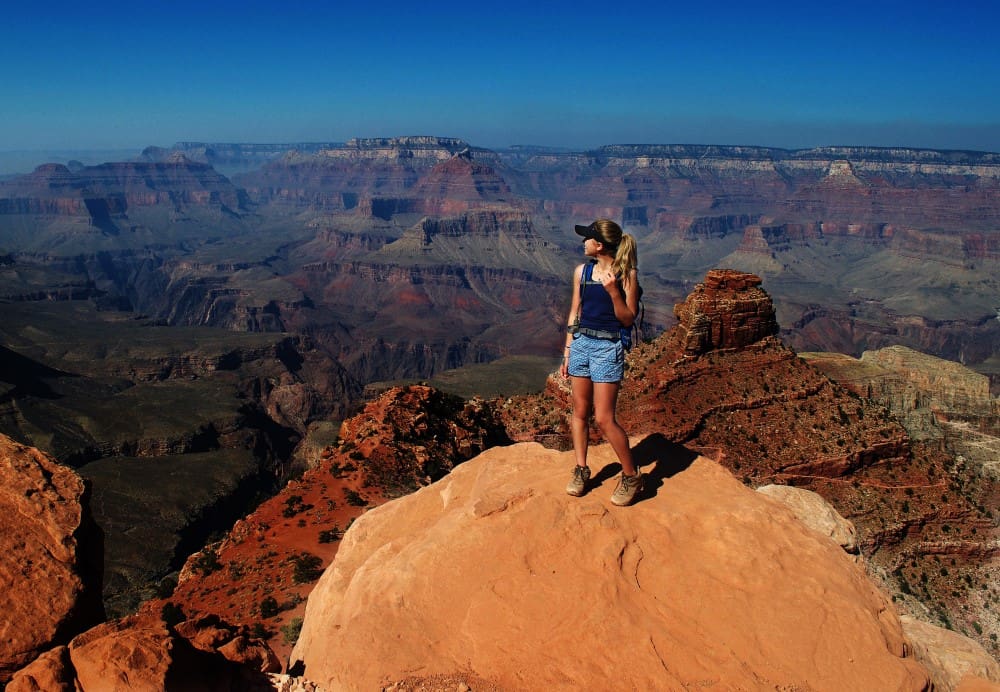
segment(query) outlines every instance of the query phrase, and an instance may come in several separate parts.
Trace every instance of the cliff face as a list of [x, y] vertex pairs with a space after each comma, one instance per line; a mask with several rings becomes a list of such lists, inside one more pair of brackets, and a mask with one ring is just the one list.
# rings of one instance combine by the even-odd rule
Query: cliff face
[[1000, 476], [1000, 405], [990, 393], [989, 379], [960, 365], [899, 346], [864, 353], [859, 360], [839, 354], [808, 354], [807, 358], [833, 379], [863, 396], [882, 402], [900, 419], [914, 439], [940, 442], [974, 468], [978, 468], [996, 478]]
[[[333, 685], [422, 684], [443, 680], [513, 688], [586, 684], [626, 670], [638, 686], [710, 680], [721, 686], [772, 685], [868, 689], [925, 689], [928, 675], [903, 655], [903, 639], [890, 602], [836, 546], [801, 526], [788, 511], [744, 489], [724, 468], [753, 483], [768, 479], [815, 488], [857, 522], [860, 551], [902, 607], [930, 615], [975, 617], [987, 635], [997, 626], [987, 617], [990, 592], [961, 586], [987, 584], [995, 561], [995, 524], [976, 514], [975, 502], [987, 489], [942, 463], [939, 456], [911, 447], [905, 433], [877, 408], [845, 393], [768, 335], [776, 327], [756, 277], [721, 271], [705, 281], [679, 310], [679, 328], [632, 352], [620, 416], [636, 437], [635, 455], [648, 477], [643, 500], [624, 511], [607, 505], [616, 463], [608, 447], [591, 449], [597, 487], [580, 500], [562, 492], [572, 455], [528, 444], [492, 450], [405, 499], [364, 513], [364, 508], [422, 485], [502, 439], [491, 407], [442, 397], [424, 386], [390, 390], [343, 425], [339, 443], [322, 454], [318, 465], [235, 527], [225, 540], [191, 557], [170, 600], [150, 601], [138, 618], [95, 629], [32, 667], [32, 679], [78, 680], [86, 691], [135, 663], [120, 651], [144, 651], [165, 675], [182, 675], [188, 659], [168, 653], [191, 645], [214, 657], [201, 668], [210, 676], [240, 651], [252, 651], [256, 671], [273, 659], [255, 639], [268, 639], [282, 660], [294, 635], [304, 596], [311, 593], [296, 655], [308, 679]], [[623, 656], [579, 666], [580, 631], [600, 641], [643, 641]], [[568, 406], [557, 397], [503, 401], [510, 415], [533, 416], [533, 404], [564, 421]], [[685, 356], [686, 337], [703, 321], [714, 325], [695, 355]], [[567, 626], [566, 613], [586, 612], [586, 624]], [[802, 619], [802, 611], [820, 613], [824, 628]], [[961, 594], [951, 604], [940, 601], [947, 589]], [[789, 631], [802, 650], [789, 657]], [[165, 633], [159, 617], [181, 622]], [[920, 581], [944, 557], [948, 566]], [[315, 591], [311, 584], [337, 554]], [[232, 625], [205, 626], [212, 615]], [[595, 602], [593, 584], [609, 585]], [[772, 604], [792, 603], [787, 613]]]
[[438, 164], [469, 147], [461, 140], [431, 137], [402, 137], [386, 139], [354, 139], [341, 146], [325, 149], [313, 154], [295, 151], [269, 163], [260, 170], [236, 178], [252, 198], [259, 202], [290, 202], [332, 209], [342, 209], [356, 206], [358, 197], [406, 197], [422, 175]]
[[[220, 689], [291, 689], [314, 692], [310, 684], [267, 677], [282, 667], [267, 641], [286, 659], [295, 635], [287, 635], [323, 565], [336, 553], [342, 533], [367, 506], [427, 483], [490, 446], [507, 440], [491, 408], [481, 402], [468, 402], [419, 386], [390, 389], [345, 423], [339, 446], [326, 450], [319, 464], [235, 525], [223, 541], [193, 555], [182, 570], [179, 584], [161, 583], [158, 590], [173, 591], [171, 598], [148, 601], [139, 613], [81, 631], [96, 621], [78, 619], [60, 629], [60, 639], [42, 638], [31, 647], [0, 651], [10, 655], [3, 680], [54, 644], [68, 643], [46, 652], [16, 676], [9, 689], [102, 692], [124, 677], [141, 689], [215, 690]], [[11, 558], [11, 612], [21, 613], [23, 608], [41, 608], [37, 599], [51, 599], [52, 618], [65, 617], [59, 595], [22, 580]], [[147, 483], [155, 487], [173, 483], [185, 474], [185, 463], [178, 458], [167, 468], [159, 468], [153, 459], [140, 464]], [[199, 482], [171, 500], [180, 508], [217, 481], [206, 458], [197, 470]], [[26, 616], [12, 620], [5, 636], [18, 643], [40, 630], [45, 618]], [[81, 564], [65, 565], [66, 576], [46, 586], [65, 588], [67, 599], [80, 589]], [[35, 453], [55, 479], [75, 478], [78, 493], [83, 483], [70, 471]], [[103, 479], [96, 480], [103, 490], [95, 502], [103, 505], [119, 488]], [[146, 550], [158, 548], [142, 523], [131, 528], [147, 541]], [[48, 550], [57, 556], [74, 547], [73, 540], [54, 533], [66, 545]], [[49, 535], [19, 536], [29, 544], [52, 542]], [[81, 505], [69, 501], [54, 508], [60, 512], [81, 511]], [[122, 461], [108, 471], [117, 477], [129, 472]], [[8, 477], [4, 484], [21, 495], [18, 479]]]
[[33, 173], [0, 184], [0, 214], [41, 213], [67, 215], [90, 214], [96, 223], [105, 217], [125, 215], [129, 208], [160, 205], [217, 205], [236, 211], [246, 206], [243, 194], [209, 165], [193, 162], [180, 155], [164, 161], [155, 163], [143, 162], [109, 163], [86, 167], [73, 171], [62, 165], [48, 164], [38, 167]]
[[409, 229], [397, 240], [382, 247], [377, 254], [378, 258], [403, 264], [422, 264], [431, 263], [450, 266], [475, 265], [535, 272], [543, 276], [554, 274], [560, 266], [551, 244], [536, 231], [529, 214], [501, 206], [492, 208], [465, 212], [457, 215], [423, 219]]
[[99, 622], [104, 616], [100, 598], [103, 562], [101, 533], [90, 516], [87, 490], [80, 476], [37, 449], [19, 444], [0, 433], [0, 509], [4, 517], [4, 529], [0, 537], [0, 606], [5, 614], [0, 629], [0, 684], [7, 682], [13, 673], [53, 646], [64, 643], [73, 635]]
[[[495, 359], [505, 353], [550, 353], [555, 341], [551, 326], [562, 307], [567, 278], [559, 275], [559, 251], [536, 230], [529, 214], [500, 205], [450, 216], [422, 219], [369, 253], [323, 246], [317, 241], [307, 250], [310, 255], [320, 252], [330, 259], [302, 263], [289, 279], [313, 303], [300, 309], [280, 309], [285, 325], [310, 331], [314, 340], [337, 356], [349, 373], [361, 382], [432, 376], [442, 370]], [[328, 327], [332, 314], [339, 318]]]
[[704, 283], [698, 285], [685, 302], [676, 306], [673, 312], [678, 320], [676, 339], [681, 343], [684, 357], [694, 357], [713, 350], [736, 349], [748, 346], [777, 333], [779, 329], [770, 297], [760, 288], [761, 280], [757, 276], [729, 270], [713, 270], [706, 275]]
[[483, 162], [475, 160], [470, 151], [464, 150], [450, 159], [436, 165], [424, 175], [414, 189], [414, 197], [432, 200], [500, 200], [511, 195], [511, 190], [505, 181], [493, 167]]
[[[103, 529], [105, 541], [104, 594], [107, 610], [117, 615], [131, 611], [210, 534], [222, 531], [283, 482], [290, 472], [292, 451], [313, 420], [344, 416], [350, 402], [360, 397], [360, 385], [304, 337], [259, 335], [149, 325], [64, 304], [24, 306], [26, 316], [0, 325], [4, 340], [37, 357], [0, 347], [0, 430], [55, 455], [91, 482], [95, 521]], [[71, 332], [59, 327], [68, 320], [76, 326]], [[58, 333], [56, 340], [37, 336]]]
[[[356, 305], [322, 305], [323, 287], [302, 274], [332, 262], [359, 260], [375, 264], [517, 267], [563, 282], [579, 252], [568, 229], [572, 223], [601, 216], [618, 219], [637, 237], [650, 313], [660, 325], [671, 325], [674, 316], [655, 307], [674, 304], [709, 268], [726, 266], [760, 274], [780, 303], [785, 342], [801, 350], [842, 350], [853, 355], [897, 343], [969, 364], [988, 363], [1000, 342], [995, 303], [1000, 166], [994, 154], [844, 147], [791, 151], [753, 147], [683, 146], [612, 146], [585, 153], [537, 149], [488, 152], [451, 138], [403, 137], [305, 146], [279, 154], [271, 147], [182, 143], [170, 151], [148, 151], [143, 161], [73, 169], [52, 164], [0, 186], [0, 225], [17, 269], [0, 273], [0, 294], [21, 299], [84, 299], [143, 312], [176, 324], [203, 324], [235, 330], [328, 332], [357, 318]], [[479, 341], [476, 330], [458, 327], [447, 345], [420, 338], [400, 340], [394, 334], [359, 334], [357, 341], [391, 343], [392, 367], [364, 366], [366, 373], [409, 371], [412, 376], [430, 376], [408, 350], [426, 347], [454, 354], [435, 363], [460, 363], [508, 352], [533, 352], [543, 329], [524, 329], [540, 318], [556, 324], [562, 318], [546, 305], [546, 315], [502, 324], [498, 332], [520, 335], [512, 339], [488, 338], [470, 348], [463, 340]], [[423, 295], [417, 290], [400, 298], [425, 302], [436, 314], [471, 313], [483, 304], [481, 296]], [[489, 215], [508, 216], [496, 226], [511, 232], [518, 214], [536, 238], [509, 243], [514, 231], [495, 239], [477, 234]], [[266, 164], [237, 178], [237, 188], [201, 160], [240, 164], [268, 159]], [[505, 317], [489, 305], [478, 323], [495, 324]]]
[[199, 163], [207, 164], [227, 175], [253, 170], [287, 153], [289, 149], [304, 153], [313, 153], [342, 145], [334, 142], [308, 142], [287, 144], [231, 143], [179, 142], [168, 148], [149, 146], [141, 152], [140, 160], [157, 163], [167, 162], [179, 153], [189, 160]]

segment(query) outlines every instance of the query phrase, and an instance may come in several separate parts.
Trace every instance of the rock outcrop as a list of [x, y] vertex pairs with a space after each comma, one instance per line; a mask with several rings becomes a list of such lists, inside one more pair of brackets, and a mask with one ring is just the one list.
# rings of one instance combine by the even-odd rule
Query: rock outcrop
[[4, 612], [0, 626], [0, 684], [8, 680], [11, 674], [54, 645], [63, 642], [104, 618], [101, 596], [102, 543], [100, 533], [90, 516], [87, 490], [83, 481], [76, 473], [35, 448], [23, 446], [0, 433], [0, 513], [4, 518], [4, 528], [0, 535], [0, 611]]
[[837, 543], [848, 553], [858, 553], [857, 536], [855, 526], [839, 514], [832, 505], [815, 492], [791, 486], [769, 484], [758, 488], [756, 491], [780, 502], [789, 508], [801, 522]]
[[951, 452], [996, 478], [1000, 478], [1000, 400], [991, 396], [989, 379], [955, 362], [948, 361], [901, 346], [893, 346], [874, 351], [865, 351], [859, 360], [843, 354], [825, 353], [802, 354], [813, 364], [838, 382], [864, 397], [881, 402], [902, 422], [913, 439], [943, 442]]
[[[682, 321], [672, 331], [631, 351], [619, 400], [619, 419], [631, 434], [657, 433], [710, 455], [752, 487], [768, 484], [795, 485], [818, 493], [844, 517], [856, 525], [858, 549], [904, 611], [959, 630], [975, 638], [992, 653], [997, 651], [994, 638], [1000, 627], [993, 606], [1000, 534], [995, 519], [996, 480], [981, 467], [947, 452], [940, 444], [915, 441], [883, 405], [836, 383], [771, 335], [737, 348], [711, 349], [692, 357], [686, 349], [695, 325], [728, 323], [724, 310], [742, 309], [739, 291], [727, 303], [709, 302], [714, 321], [690, 308], [699, 304], [691, 299], [677, 309]], [[569, 382], [552, 375], [543, 396], [511, 399], [503, 409], [514, 439], [534, 439], [556, 447], [568, 447]], [[769, 301], [758, 285], [747, 289]], [[591, 439], [600, 438], [595, 427]]]
[[310, 596], [300, 639], [293, 653], [308, 678], [330, 689], [375, 689], [405, 678], [465, 674], [489, 680], [500, 689], [627, 687], [654, 689], [691, 687], [926, 690], [927, 673], [905, 654], [901, 627], [890, 603], [839, 547], [800, 524], [790, 512], [748, 490], [714, 462], [650, 437], [635, 447], [647, 473], [647, 496], [627, 510], [610, 506], [614, 456], [606, 446], [591, 450], [597, 486], [580, 500], [562, 491], [572, 456], [529, 444], [493, 449], [458, 468], [440, 482], [362, 515], [346, 535], [337, 558]]
[[431, 137], [398, 137], [394, 138], [352, 139], [345, 144], [314, 152], [290, 151], [280, 158], [272, 160], [260, 170], [240, 176], [237, 180], [255, 201], [338, 210], [350, 209], [359, 206], [359, 199], [371, 202], [374, 197], [397, 199], [412, 198], [409, 192], [425, 173], [470, 147], [459, 139]]
[[930, 672], [935, 691], [948, 692], [962, 689], [963, 679], [973, 677], [993, 683], [994, 689], [1000, 689], [1000, 664], [987, 653], [980, 644], [956, 632], [928, 624], [905, 614], [900, 618], [905, 636], [916, 658]]
[[[509, 442], [491, 406], [480, 400], [466, 402], [423, 385], [389, 388], [341, 424], [338, 443], [322, 452], [317, 464], [236, 524], [223, 540], [190, 557], [168, 602], [182, 608], [189, 621], [211, 616], [260, 632], [284, 661], [295, 638], [282, 635], [304, 611], [304, 601], [323, 567], [336, 555], [343, 532], [365, 510], [442, 477], [455, 466], [492, 446]], [[144, 609], [155, 611], [164, 601], [148, 603]]]
[[16, 674], [6, 689], [10, 692], [124, 692], [132, 690], [202, 692], [214, 692], [218, 690], [270, 691], [276, 689], [269, 674], [278, 668], [273, 652], [260, 643], [215, 624], [192, 623], [182, 635], [157, 617], [131, 616], [99, 625], [75, 637], [68, 645], [50, 651]]
[[676, 306], [674, 312], [679, 322], [676, 338], [681, 342], [684, 356], [697, 356], [712, 350], [740, 348], [757, 342], [779, 331], [771, 298], [760, 287], [761, 277], [732, 270], [711, 270], [683, 303]]
[[120, 220], [130, 208], [160, 205], [191, 205], [223, 207], [234, 212], [245, 206], [244, 194], [208, 165], [191, 161], [178, 153], [164, 162], [117, 162], [85, 167], [75, 171], [58, 164], [41, 165], [31, 174], [15, 178], [0, 186], [0, 214], [44, 214], [89, 216], [94, 225], [108, 224], [108, 229], [118, 232], [111, 220]]

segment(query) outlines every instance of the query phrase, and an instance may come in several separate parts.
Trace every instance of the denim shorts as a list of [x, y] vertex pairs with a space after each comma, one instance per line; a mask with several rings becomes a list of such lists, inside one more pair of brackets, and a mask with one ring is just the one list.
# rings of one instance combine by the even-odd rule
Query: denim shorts
[[577, 334], [573, 337], [568, 365], [568, 375], [573, 376], [590, 378], [592, 382], [603, 383], [621, 382], [624, 375], [624, 350], [620, 341], [614, 341]]

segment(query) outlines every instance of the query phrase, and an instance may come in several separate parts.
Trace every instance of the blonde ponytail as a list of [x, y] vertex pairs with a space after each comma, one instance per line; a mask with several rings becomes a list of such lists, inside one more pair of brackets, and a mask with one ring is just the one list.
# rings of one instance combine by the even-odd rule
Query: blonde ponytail
[[637, 245], [633, 236], [624, 232], [619, 243], [612, 266], [615, 274], [621, 278], [623, 282], [627, 282], [631, 275], [632, 270], [637, 269]]

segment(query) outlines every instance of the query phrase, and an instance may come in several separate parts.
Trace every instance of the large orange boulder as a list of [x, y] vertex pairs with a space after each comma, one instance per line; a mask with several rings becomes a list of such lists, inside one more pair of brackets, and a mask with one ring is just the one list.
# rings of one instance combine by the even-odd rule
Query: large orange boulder
[[309, 597], [303, 628], [291, 658], [307, 678], [328, 689], [377, 689], [415, 678], [487, 680], [498, 689], [694, 689], [926, 690], [929, 674], [906, 654], [900, 623], [892, 605], [839, 546], [800, 523], [790, 510], [744, 487], [718, 464], [651, 436], [635, 451], [647, 474], [647, 493], [632, 507], [618, 508], [609, 503], [617, 464], [606, 445], [590, 450], [596, 486], [580, 499], [564, 494], [573, 455], [528, 443], [489, 450], [432, 485], [366, 513], [347, 531], [337, 556]]
[[0, 684], [5, 683], [13, 673], [56, 644], [62, 643], [103, 618], [100, 589], [102, 550], [99, 530], [90, 518], [84, 481], [72, 470], [35, 448], [25, 446], [0, 433], [0, 514], [3, 518], [3, 529], [0, 533], [0, 654]]

